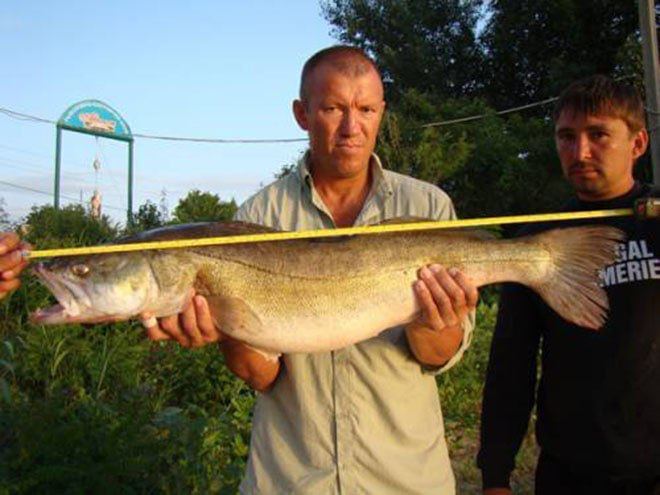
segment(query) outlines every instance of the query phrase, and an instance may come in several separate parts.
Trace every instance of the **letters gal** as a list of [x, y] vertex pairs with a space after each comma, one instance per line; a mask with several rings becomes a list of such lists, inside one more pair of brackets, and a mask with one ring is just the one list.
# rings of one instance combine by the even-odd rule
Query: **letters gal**
[[616, 262], [601, 271], [601, 286], [606, 287], [631, 282], [646, 280], [655, 280], [660, 279], [660, 259], [649, 249], [645, 240], [630, 240], [626, 243], [620, 244], [619, 247]]

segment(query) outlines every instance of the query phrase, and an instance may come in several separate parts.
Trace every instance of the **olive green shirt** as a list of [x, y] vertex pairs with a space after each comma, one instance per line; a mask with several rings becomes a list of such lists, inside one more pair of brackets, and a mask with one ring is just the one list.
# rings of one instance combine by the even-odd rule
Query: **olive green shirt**
[[[281, 370], [271, 390], [258, 396], [254, 412], [248, 464], [240, 492], [245, 494], [378, 494], [455, 494], [454, 481], [444, 436], [443, 420], [434, 373], [439, 370], [425, 368], [411, 355], [402, 326], [385, 330], [376, 337], [334, 352], [283, 354]], [[304, 158], [295, 170], [262, 190], [245, 202], [237, 212], [236, 219], [265, 225], [282, 230], [303, 230], [335, 227], [330, 214], [314, 187]], [[391, 218], [411, 216], [445, 220], [456, 218], [450, 198], [436, 186], [383, 169], [377, 156], [373, 155], [371, 162], [373, 182], [371, 191], [354, 225], [375, 224]], [[449, 369], [459, 360], [470, 341], [473, 319], [471, 314], [459, 352], [441, 369]]]

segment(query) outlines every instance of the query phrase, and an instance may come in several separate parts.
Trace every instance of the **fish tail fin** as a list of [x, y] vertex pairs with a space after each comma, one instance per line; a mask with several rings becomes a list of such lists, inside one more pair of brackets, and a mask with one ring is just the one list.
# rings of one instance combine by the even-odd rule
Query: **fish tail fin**
[[592, 329], [599, 329], [605, 322], [609, 305], [606, 293], [600, 285], [599, 271], [616, 260], [616, 245], [625, 239], [625, 235], [621, 230], [606, 226], [586, 226], [550, 230], [536, 235], [537, 240], [551, 252], [552, 264], [546, 275], [531, 285], [539, 293], [546, 303], [564, 318], [581, 326]]

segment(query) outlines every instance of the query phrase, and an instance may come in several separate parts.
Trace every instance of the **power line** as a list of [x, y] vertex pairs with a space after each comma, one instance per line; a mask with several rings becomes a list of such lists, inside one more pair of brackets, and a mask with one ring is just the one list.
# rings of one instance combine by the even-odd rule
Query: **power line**
[[[22, 160], [19, 160], [3, 156], [0, 155], [0, 163], [4, 163], [8, 165], [13, 164], [12, 168], [21, 169], [31, 172], [38, 173], [44, 173], [44, 169], [48, 169], [48, 165], [44, 165], [39, 163]], [[84, 172], [63, 172], [62, 175], [78, 179], [80, 177], [87, 176], [88, 174]]]
[[5, 149], [11, 151], [38, 156], [45, 157], [50, 159], [53, 160], [54, 158], [53, 156], [49, 154], [37, 153], [33, 151], [29, 150], [22, 149], [0, 144], [0, 149]]
[[145, 134], [134, 134], [132, 136], [147, 139], [174, 141], [181, 141], [203, 143], [235, 144], [257, 144], [280, 143], [305, 142], [308, 138], [295, 138], [273, 139], [227, 139], [205, 138], [180, 137], [151, 135]]
[[[227, 144], [261, 144], [303, 142], [308, 138], [261, 139], [230, 139], [165, 136], [134, 133], [134, 137], [146, 139], [186, 142]], [[438, 127], [474, 121], [483, 119], [492, 115], [504, 115], [547, 104], [555, 101], [560, 97], [552, 97], [543, 100], [494, 112], [494, 113], [481, 114], [455, 119], [433, 122], [421, 125], [420, 128]], [[20, 120], [31, 121], [43, 123], [56, 124], [54, 121], [18, 112], [0, 106], [0, 112], [12, 118]], [[659, 114], [657, 109], [645, 108], [646, 112], [655, 115]]]
[[[445, 121], [433, 122], [420, 126], [423, 128], [435, 127], [449, 125], [483, 119], [494, 114], [480, 114], [472, 116]], [[500, 111], [494, 112], [495, 115], [502, 115], [519, 111], [526, 109], [544, 105], [556, 101], [559, 97], [553, 97], [544, 100]]]
[[27, 114], [22, 113], [18, 112], [8, 109], [0, 107], [0, 113], [3, 113], [10, 117], [15, 119], [22, 120], [38, 122], [43, 123], [56, 124], [56, 122], [51, 120], [45, 119]]
[[[44, 173], [44, 169], [50, 166], [40, 163], [12, 158], [0, 155], [0, 167], [6, 167], [33, 173]], [[122, 188], [117, 184], [117, 179], [113, 174], [119, 170], [120, 173], [127, 173], [122, 169], [118, 169], [115, 167], [108, 166], [106, 155], [102, 152], [104, 160], [104, 169], [110, 173], [105, 175], [111, 179], [114, 189], [119, 190]], [[77, 180], [80, 184], [92, 187], [94, 184], [82, 178], [90, 175], [86, 172], [67, 172], [61, 171], [62, 176]], [[41, 153], [37, 153], [19, 148], [7, 146], [0, 144], [0, 148], [36, 156], [40, 156], [52, 159], [53, 157], [49, 155]], [[158, 198], [162, 192], [159, 191], [140, 188], [139, 191], [142, 195]], [[80, 168], [85, 168], [86, 166], [73, 162], [66, 163], [76, 165]], [[183, 191], [173, 190], [172, 193], [180, 193]]]
[[[133, 136], [146, 139], [150, 139], [174, 141], [183, 141], [205, 143], [240, 144], [256, 144], [279, 143], [302, 142], [307, 140], [307, 138], [264, 139], [227, 139], [205, 138], [162, 136], [146, 134], [133, 134]], [[0, 112], [10, 117], [18, 120], [31, 121], [42, 123], [56, 124], [58, 122], [15, 111], [4, 107], [0, 107]]]
[[[12, 187], [52, 197], [53, 193], [48, 192], [9, 182], [0, 179], [0, 184], [6, 185]], [[107, 208], [117, 210], [124, 212], [127, 209], [123, 208], [104, 204], [104, 208]], [[79, 199], [64, 195], [61, 195], [62, 198], [67, 199], [76, 203], [79, 203]]]

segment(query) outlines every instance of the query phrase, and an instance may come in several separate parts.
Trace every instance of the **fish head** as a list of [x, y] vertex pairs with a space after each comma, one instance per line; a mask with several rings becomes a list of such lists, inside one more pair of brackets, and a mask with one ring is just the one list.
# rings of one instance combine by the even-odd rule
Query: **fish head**
[[159, 296], [159, 287], [152, 270], [149, 258], [142, 253], [132, 252], [55, 259], [35, 265], [33, 271], [39, 279], [53, 294], [60, 303], [51, 307], [37, 310], [31, 315], [31, 322], [42, 324], [84, 323], [94, 323], [125, 320], [146, 310]]

